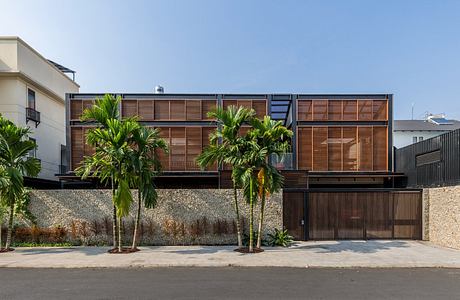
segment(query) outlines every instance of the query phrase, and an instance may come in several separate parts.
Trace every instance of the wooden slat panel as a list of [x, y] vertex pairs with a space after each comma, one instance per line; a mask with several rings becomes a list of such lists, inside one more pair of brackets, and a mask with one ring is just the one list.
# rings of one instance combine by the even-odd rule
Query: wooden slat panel
[[170, 119], [169, 108], [169, 101], [165, 100], [155, 100], [154, 103], [154, 119], [157, 120], [168, 120]]
[[227, 107], [232, 106], [238, 106], [238, 102], [235, 100], [223, 100], [223, 105], [224, 109], [227, 109]]
[[357, 170], [358, 163], [357, 160], [357, 145], [356, 140], [357, 131], [356, 127], [343, 127], [343, 171], [353, 171]]
[[309, 237], [312, 239], [335, 239], [336, 216], [337, 202], [335, 198], [328, 195], [328, 193], [310, 193], [309, 196], [308, 212], [309, 220], [308, 218], [309, 226]]
[[133, 117], [138, 115], [137, 108], [137, 100], [124, 100], [121, 102], [122, 106], [122, 116], [125, 117]]
[[373, 100], [373, 120], [377, 120], [384, 121], [388, 120], [387, 111], [387, 100]]
[[170, 157], [170, 169], [173, 171], [183, 171], [186, 169], [185, 166], [186, 159], [185, 158], [186, 151], [185, 150], [186, 144], [185, 127], [175, 127], [170, 129], [171, 134]]
[[328, 120], [328, 100], [313, 100], [313, 120], [316, 121], [324, 121]]
[[421, 213], [420, 205], [421, 207], [421, 192], [394, 192], [392, 193], [394, 204], [394, 238], [421, 239], [421, 228], [420, 223]]
[[298, 103], [298, 120], [301, 121], [311, 121], [313, 120], [313, 116], [312, 111], [313, 105], [311, 100], [299, 100]]
[[70, 107], [71, 113], [70, 111], [71, 120], [77, 120], [81, 117], [83, 109], [81, 100], [71, 100], [70, 103]]
[[298, 159], [298, 169], [303, 170], [312, 170], [312, 127], [298, 127], [298, 151], [297, 155]]
[[200, 170], [200, 168], [196, 162], [196, 157], [201, 153], [202, 149], [202, 131], [200, 127], [187, 127], [186, 130], [186, 170]]
[[84, 100], [82, 101], [83, 111], [87, 109], [92, 107], [94, 104], [95, 103], [94, 100]]
[[155, 119], [154, 112], [154, 105], [155, 101], [151, 100], [139, 100], [138, 103], [138, 114], [141, 120], [146, 121], [152, 121]]
[[304, 226], [301, 225], [301, 221], [303, 220], [304, 216], [304, 194], [301, 192], [294, 192], [296, 193], [288, 192], [283, 192], [283, 228], [288, 230], [289, 234], [293, 236], [295, 240], [304, 240]]
[[314, 127], [313, 130], [313, 166], [312, 170], [317, 171], [324, 171], [328, 170], [328, 146], [327, 142], [328, 136], [328, 127]]
[[[203, 127], [202, 130], [202, 150], [203, 150], [208, 146], [210, 145], [209, 137], [211, 133], [215, 131], [216, 129], [216, 127]], [[217, 169], [217, 163], [216, 163], [211, 166], [206, 168], [207, 171], [216, 171]]]
[[201, 120], [202, 116], [201, 111], [201, 101], [199, 100], [187, 100], [186, 103], [186, 114], [187, 120], [191, 120], [192, 121], [197, 120]]
[[[166, 171], [170, 171], [169, 154], [167, 154], [163, 151], [158, 151], [157, 153], [159, 157], [162, 166], [162, 170]], [[162, 127], [164, 128], [160, 128], [160, 137], [164, 139], [168, 146], [169, 148], [170, 146], [170, 129], [167, 127]]]
[[388, 170], [388, 164], [387, 133], [387, 127], [379, 127], [375, 126], [373, 129], [373, 167], [374, 171], [384, 171]]
[[362, 239], [364, 232], [364, 202], [362, 197], [358, 197], [358, 193], [354, 192], [347, 193], [330, 193], [329, 196], [332, 197], [336, 196], [339, 202], [338, 223], [338, 239]]
[[357, 101], [355, 100], [344, 100], [343, 103], [343, 120], [346, 121], [355, 121], [358, 119], [357, 114]]
[[84, 156], [90, 156], [95, 153], [95, 148], [94, 148], [86, 143], [87, 137], [88, 132], [93, 128], [90, 127], [85, 127], [83, 131], [84, 137], [83, 136], [84, 150]]
[[358, 120], [363, 121], [367, 121], [372, 120], [373, 116], [372, 109], [373, 111], [373, 101], [371, 100], [361, 100], [359, 101], [358, 102]]
[[328, 170], [333, 171], [342, 171], [342, 127], [329, 127], [328, 130]]
[[182, 121], [186, 119], [185, 112], [185, 101], [183, 100], [171, 100], [170, 103], [170, 120], [178, 121]]
[[328, 103], [328, 119], [334, 121], [338, 121], [342, 120], [342, 101], [340, 100], [329, 100]]
[[250, 100], [237, 100], [237, 104], [240, 108], [240, 106], [244, 107], [248, 109], [252, 109], [252, 101]]
[[267, 104], [266, 100], [253, 100], [252, 103], [252, 107], [255, 111], [256, 113], [256, 117], [260, 119], [263, 119], [266, 114], [267, 116]]
[[76, 167], [78, 167], [83, 158], [84, 154], [83, 130], [81, 127], [72, 127], [71, 130], [71, 151], [72, 155], [71, 160], [71, 167], [73, 171]]
[[372, 137], [373, 139], [372, 131], [372, 127], [358, 127], [358, 147], [359, 167], [359, 171], [373, 171], [373, 158]]
[[215, 100], [203, 100], [202, 103], [202, 116], [201, 116], [203, 120], [210, 120], [212, 119], [207, 116], [208, 112], [216, 111], [217, 103]]
[[390, 199], [390, 194], [387, 192], [370, 192], [368, 193], [358, 193], [358, 197], [362, 197], [364, 199], [366, 208], [366, 238], [392, 238], [393, 211], [392, 202]]

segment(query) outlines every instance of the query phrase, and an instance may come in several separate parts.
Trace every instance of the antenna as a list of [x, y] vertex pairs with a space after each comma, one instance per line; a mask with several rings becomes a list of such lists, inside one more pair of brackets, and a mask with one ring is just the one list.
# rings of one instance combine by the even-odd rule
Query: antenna
[[414, 118], [414, 108], [415, 104], [416, 103], [412, 102], [411, 113], [411, 120], [415, 119]]

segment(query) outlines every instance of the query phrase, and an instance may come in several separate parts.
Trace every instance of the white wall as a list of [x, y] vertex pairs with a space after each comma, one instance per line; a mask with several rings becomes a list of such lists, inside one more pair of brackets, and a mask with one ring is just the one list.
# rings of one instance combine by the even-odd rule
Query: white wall
[[[65, 93], [78, 93], [79, 86], [49, 63], [39, 54], [19, 38], [0, 38], [0, 113], [20, 126], [29, 126], [33, 132], [30, 137], [36, 139], [38, 145], [37, 156], [42, 161], [42, 169], [39, 178], [57, 180], [54, 174], [59, 173], [60, 158], [60, 147], [66, 143], [65, 124]], [[36, 102], [36, 110], [40, 112], [41, 123], [36, 128], [35, 123], [30, 121], [26, 125], [27, 92], [29, 88], [35, 92]]]
[[413, 144], [413, 137], [415, 136], [417, 137], [417, 141], [419, 141], [419, 137], [423, 137], [423, 140], [425, 140], [442, 134], [448, 131], [394, 131], [393, 134], [393, 143], [396, 148], [400, 148]]

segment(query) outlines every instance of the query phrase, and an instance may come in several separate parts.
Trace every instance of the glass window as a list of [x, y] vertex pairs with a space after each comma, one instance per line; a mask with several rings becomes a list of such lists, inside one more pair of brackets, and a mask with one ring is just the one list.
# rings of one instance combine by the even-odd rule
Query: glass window
[[417, 139], [420, 141], [423, 141], [424, 140], [423, 136], [421, 136]]
[[27, 107], [29, 108], [36, 109], [36, 105], [35, 92], [33, 90], [29, 89], [28, 90], [28, 100]]
[[417, 138], [415, 135], [413, 138], [413, 143], [417, 143]]
[[[37, 158], [36, 157], [36, 153], [37, 155], [36, 151], [37, 149], [35, 148], [31, 150], [30, 150], [28, 155], [31, 157]], [[36, 145], [36, 139], [32, 138], [29, 138], [29, 140], [34, 142]]]

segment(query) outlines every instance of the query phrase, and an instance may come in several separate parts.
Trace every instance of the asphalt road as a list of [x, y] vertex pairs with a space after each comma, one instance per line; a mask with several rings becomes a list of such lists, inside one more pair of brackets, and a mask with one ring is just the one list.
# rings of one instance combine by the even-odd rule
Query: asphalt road
[[259, 298], [268, 299], [409, 299], [460, 299], [460, 269], [305, 269], [283, 268], [169, 268], [135, 269], [6, 269], [0, 269], [0, 299], [218, 299], [255, 299]]

